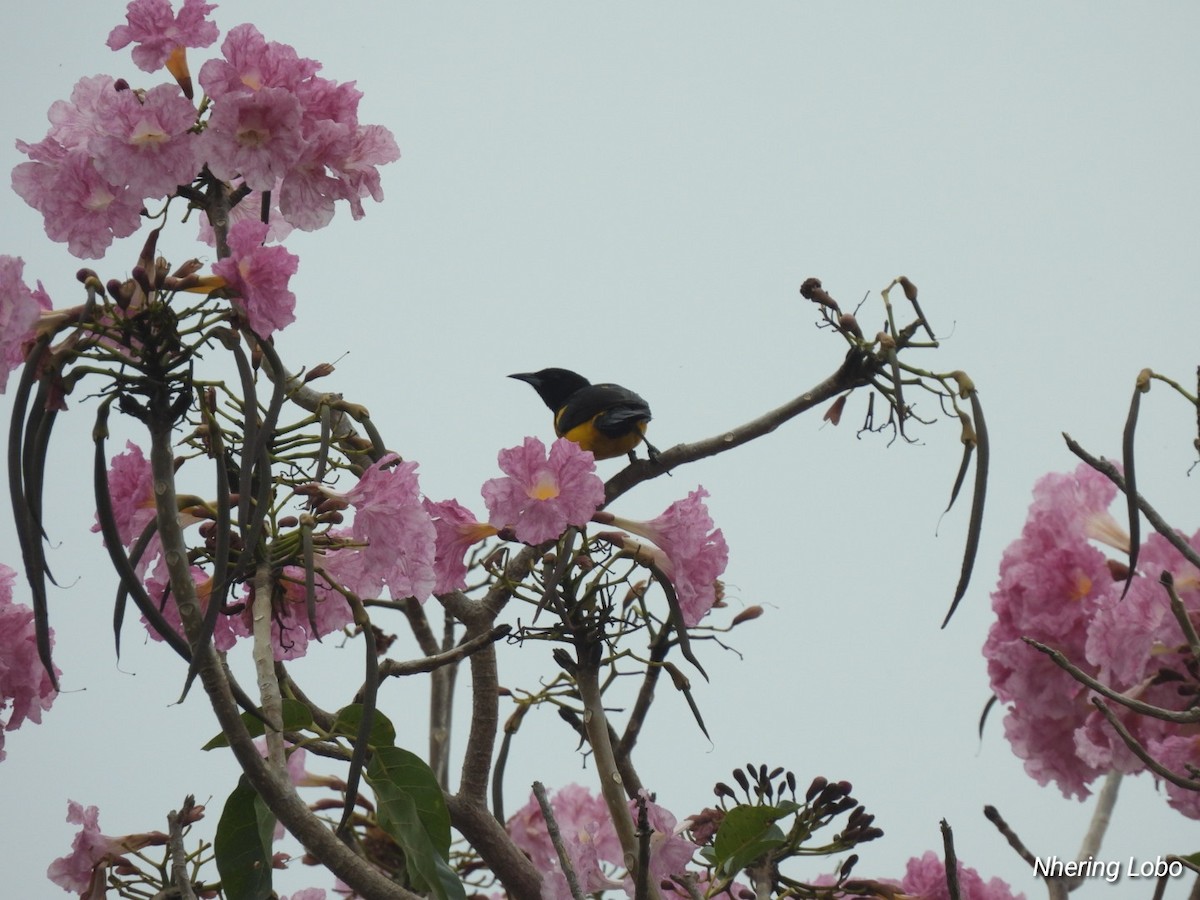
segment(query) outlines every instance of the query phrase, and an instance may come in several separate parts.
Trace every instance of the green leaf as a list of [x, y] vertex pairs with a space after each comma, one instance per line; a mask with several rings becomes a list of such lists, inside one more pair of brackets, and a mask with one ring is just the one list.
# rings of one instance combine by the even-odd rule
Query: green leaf
[[465, 891], [457, 876], [447, 863], [450, 841], [450, 821], [443, 794], [431, 769], [418, 757], [408, 751], [393, 747], [381, 747], [374, 752], [364, 777], [376, 793], [378, 823], [382, 829], [394, 839], [404, 852], [409, 879], [414, 889], [420, 892], [430, 891], [440, 900], [465, 900]]
[[[313, 722], [310, 710], [306, 705], [296, 700], [285, 698], [282, 703], [283, 731], [301, 731], [311, 727]], [[249, 713], [242, 713], [241, 718], [251, 737], [259, 737], [265, 734], [265, 726], [262, 720]], [[206, 751], [229, 745], [228, 739], [224, 733], [219, 733], [201, 748]]]
[[[384, 714], [376, 710], [373, 719], [368, 738], [368, 745], [373, 748], [385, 748], [394, 747], [396, 735], [394, 726]], [[362, 704], [352, 704], [339, 710], [331, 730], [336, 733], [356, 738], [362, 721], [363, 709]]]
[[776, 820], [787, 814], [785, 810], [767, 806], [746, 806], [742, 805], [729, 810], [715, 836], [713, 847], [716, 863], [723, 873], [733, 875], [752, 864], [771, 850], [784, 843], [785, 835], [781, 828], [775, 824]]
[[214, 852], [223, 892], [227, 900], [266, 900], [274, 895], [272, 888], [272, 850], [275, 818], [243, 775], [238, 785], [226, 801], [218, 824], [214, 842]]

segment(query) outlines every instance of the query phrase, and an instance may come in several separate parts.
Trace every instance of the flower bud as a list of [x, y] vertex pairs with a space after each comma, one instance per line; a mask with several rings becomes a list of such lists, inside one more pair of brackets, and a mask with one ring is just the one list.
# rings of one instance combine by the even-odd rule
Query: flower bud
[[1109, 570], [1114, 581], [1119, 582], [1123, 582], [1129, 580], [1131, 573], [1131, 569], [1126, 564], [1114, 559], [1106, 559], [1106, 565]]
[[117, 304], [120, 309], [127, 310], [132, 300], [136, 287], [132, 281], [121, 282], [114, 279], [110, 279], [105, 286], [108, 293]]
[[203, 267], [201, 261], [194, 258], [184, 262], [175, 269], [171, 274], [177, 278], [185, 278], [196, 273]]
[[306, 384], [319, 378], [325, 377], [333, 373], [335, 369], [333, 365], [328, 363], [321, 363], [306, 372], [303, 379]]
[[740, 612], [735, 616], [731, 622], [731, 627], [735, 627], [743, 623], [756, 619], [762, 615], [764, 611], [762, 606], [758, 605], [751, 605]]
[[966, 399], [976, 390], [972, 379], [964, 372], [960, 370], [955, 370], [949, 374], [956, 382], [959, 389], [959, 394], [960, 398]]
[[142, 291], [148, 296], [152, 293], [154, 289], [146, 269], [139, 265], [132, 267], [131, 273], [131, 277]]
[[800, 289], [801, 296], [836, 312], [840, 312], [838, 305], [828, 293], [823, 289], [821, 281], [816, 278], [810, 277], [803, 282]]

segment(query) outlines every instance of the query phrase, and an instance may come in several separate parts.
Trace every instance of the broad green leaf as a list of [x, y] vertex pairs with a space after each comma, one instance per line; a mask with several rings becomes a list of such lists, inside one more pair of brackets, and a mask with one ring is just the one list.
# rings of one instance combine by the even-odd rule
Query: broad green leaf
[[223, 893], [228, 900], [266, 900], [274, 895], [272, 889], [272, 850], [275, 819], [244, 775], [225, 803], [218, 825], [214, 841], [215, 860], [221, 879]]
[[752, 864], [772, 849], [781, 845], [785, 838], [784, 832], [775, 824], [776, 820], [788, 813], [784, 810], [766, 806], [738, 806], [728, 811], [715, 837], [713, 847], [716, 863], [722, 872], [732, 875]]
[[444, 796], [431, 769], [417, 756], [400, 748], [384, 747], [376, 750], [364, 776], [376, 793], [378, 823], [382, 829], [394, 839], [404, 852], [410, 881], [415, 891], [431, 891], [440, 900], [465, 900], [465, 891], [457, 876], [447, 863], [450, 840], [450, 824]]
[[[384, 714], [376, 709], [368, 737], [368, 745], [374, 748], [383, 748], [394, 747], [396, 734], [394, 726]], [[356, 738], [362, 721], [363, 709], [361, 704], [352, 704], [339, 710], [331, 730], [336, 733]]]
[[[284, 698], [282, 703], [283, 731], [301, 731], [310, 727], [313, 721], [310, 711], [306, 705], [294, 699]], [[242, 713], [241, 718], [251, 737], [261, 737], [265, 732], [265, 725], [260, 719], [248, 713]], [[224, 733], [219, 733], [201, 748], [206, 751], [230, 745], [228, 739]]]

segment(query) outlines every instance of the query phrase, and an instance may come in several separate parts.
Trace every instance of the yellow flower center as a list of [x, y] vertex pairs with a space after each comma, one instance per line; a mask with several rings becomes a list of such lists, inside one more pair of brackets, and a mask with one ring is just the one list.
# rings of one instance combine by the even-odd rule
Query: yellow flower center
[[1093, 584], [1092, 580], [1082, 573], [1076, 575], [1074, 591], [1073, 589], [1069, 599], [1073, 601], [1078, 601], [1088, 596], [1092, 588]]
[[537, 479], [527, 492], [531, 499], [542, 501], [553, 499], [560, 495], [560, 488], [554, 476], [549, 471], [544, 471], [538, 474]]

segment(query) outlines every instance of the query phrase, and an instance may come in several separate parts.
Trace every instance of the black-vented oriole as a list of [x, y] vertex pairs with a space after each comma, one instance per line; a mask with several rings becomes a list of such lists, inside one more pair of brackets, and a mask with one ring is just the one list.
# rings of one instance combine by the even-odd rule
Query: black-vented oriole
[[651, 419], [651, 410], [644, 399], [629, 389], [610, 383], [592, 384], [584, 377], [572, 371], [560, 368], [547, 368], [536, 372], [514, 374], [509, 377], [529, 383], [553, 413], [555, 433], [575, 442], [583, 449], [591, 451], [596, 459], [610, 459], [627, 453], [631, 461], [637, 460], [633, 450], [640, 443], [645, 443], [650, 460], [656, 459], [659, 451], [644, 438], [647, 425]]

